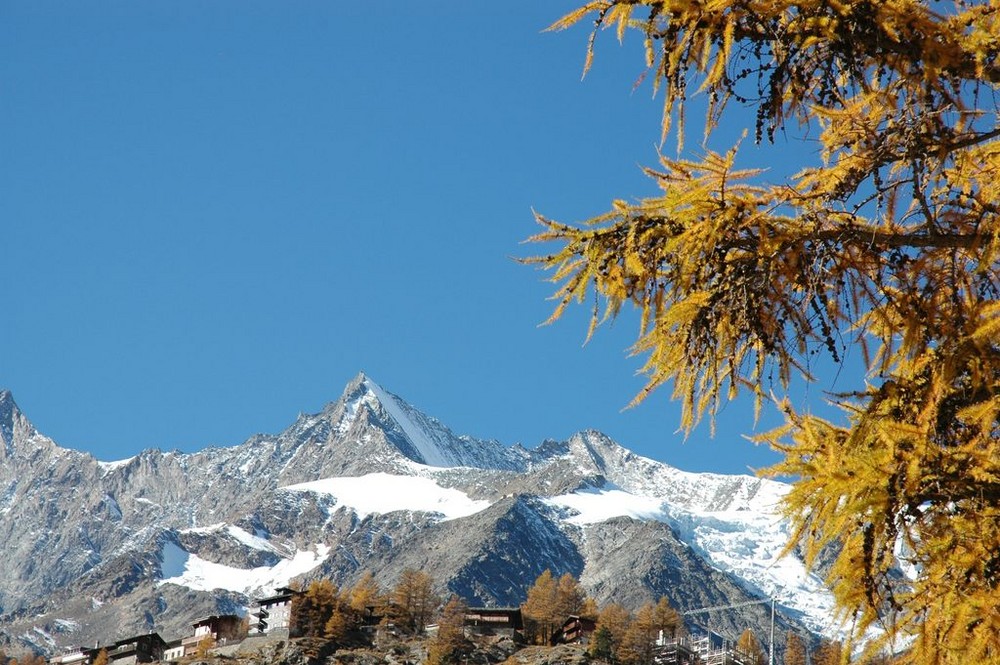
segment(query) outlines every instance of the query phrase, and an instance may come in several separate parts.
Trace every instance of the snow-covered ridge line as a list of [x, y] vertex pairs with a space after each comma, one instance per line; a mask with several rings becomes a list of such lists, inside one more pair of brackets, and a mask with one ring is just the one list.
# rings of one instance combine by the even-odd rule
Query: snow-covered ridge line
[[431, 466], [446, 467], [453, 464], [453, 460], [449, 459], [439, 448], [437, 444], [424, 429], [411, 419], [397, 399], [386, 391], [373, 381], [366, 377], [365, 384], [374, 394], [380, 403], [401, 428], [406, 436], [418, 451], [426, 464]]
[[135, 460], [137, 456], [133, 456], [125, 459], [113, 461], [104, 461], [98, 460], [97, 463], [100, 469], [106, 473], [111, 472], [126, 466], [134, 460]]

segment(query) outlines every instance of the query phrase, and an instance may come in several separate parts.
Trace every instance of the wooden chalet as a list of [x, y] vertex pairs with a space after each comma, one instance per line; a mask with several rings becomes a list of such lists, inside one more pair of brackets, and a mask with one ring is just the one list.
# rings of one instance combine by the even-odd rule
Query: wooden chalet
[[554, 645], [561, 644], [588, 644], [591, 636], [596, 631], [596, 622], [591, 619], [582, 617], [575, 615], [571, 615], [564, 622], [559, 630], [555, 631], [550, 640], [550, 644]]
[[199, 646], [203, 641], [208, 640], [215, 646], [221, 646], [242, 637], [243, 619], [237, 615], [213, 615], [199, 619], [192, 624], [193, 634], [181, 639], [184, 657], [197, 652]]
[[471, 607], [466, 610], [463, 624], [467, 633], [477, 635], [504, 635], [512, 637], [518, 632], [523, 630], [523, 620], [520, 607], [495, 608]]

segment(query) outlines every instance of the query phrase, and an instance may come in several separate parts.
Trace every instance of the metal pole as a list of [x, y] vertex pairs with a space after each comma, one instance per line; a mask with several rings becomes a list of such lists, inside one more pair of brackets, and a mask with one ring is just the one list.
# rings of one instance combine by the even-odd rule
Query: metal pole
[[770, 633], [769, 656], [769, 665], [774, 665], [774, 632], [775, 610], [775, 601], [772, 596], [771, 601]]

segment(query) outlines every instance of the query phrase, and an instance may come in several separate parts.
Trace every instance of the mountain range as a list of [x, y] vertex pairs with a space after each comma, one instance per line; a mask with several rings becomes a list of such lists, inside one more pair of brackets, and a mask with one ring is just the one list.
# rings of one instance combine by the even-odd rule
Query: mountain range
[[240, 445], [183, 453], [149, 449], [127, 460], [103, 462], [86, 453], [61, 447], [35, 429], [8, 391], [0, 391], [0, 649], [47, 652], [156, 630], [167, 639], [185, 634], [192, 619], [212, 613], [244, 613], [254, 599], [290, 582], [325, 577], [349, 586], [369, 569], [387, 589], [407, 567], [431, 572], [443, 593], [455, 593], [473, 605], [511, 606], [523, 602], [528, 588], [543, 570], [573, 574], [599, 604], [615, 601], [633, 608], [664, 595], [695, 624], [735, 638], [747, 626], [766, 639], [774, 599], [778, 649], [789, 629], [811, 638], [831, 631], [832, 599], [817, 576], [808, 573], [794, 552], [780, 559], [789, 530], [777, 509], [788, 485], [751, 476], [691, 473], [639, 456], [597, 431], [583, 431], [564, 441], [547, 440], [532, 449], [459, 435], [360, 373], [322, 412], [301, 416], [279, 435], [256, 435]]

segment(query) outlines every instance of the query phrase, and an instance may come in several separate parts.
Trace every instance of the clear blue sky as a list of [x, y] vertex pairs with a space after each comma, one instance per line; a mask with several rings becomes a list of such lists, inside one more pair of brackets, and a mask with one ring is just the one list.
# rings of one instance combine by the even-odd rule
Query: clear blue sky
[[220, 2], [0, 0], [0, 218], [3, 285], [0, 380], [38, 428], [61, 444], [111, 460], [151, 447], [191, 451], [209, 445], [235, 445], [256, 432], [279, 432], [303, 412], [318, 412], [360, 370], [458, 432], [530, 446], [586, 428], [600, 429], [638, 452], [686, 469], [743, 472], [775, 458], [740, 438], [753, 427], [748, 405], [732, 405], [722, 413], [714, 441], [702, 427], [685, 444], [676, 432], [679, 410], [664, 391], [636, 409], [621, 410], [642, 385], [640, 359], [626, 357], [637, 323], [627, 316], [583, 346], [586, 312], [581, 308], [553, 326], [538, 328], [552, 307], [543, 274], [511, 260], [535, 251], [519, 243], [537, 230], [530, 209], [570, 222], [604, 211], [613, 198], [636, 198], [654, 193], [639, 166], [655, 164], [661, 103], [647, 85], [631, 92], [642, 65], [635, 36], [621, 49], [610, 32], [601, 36], [594, 72], [580, 81], [587, 31], [540, 32], [574, 2]]

